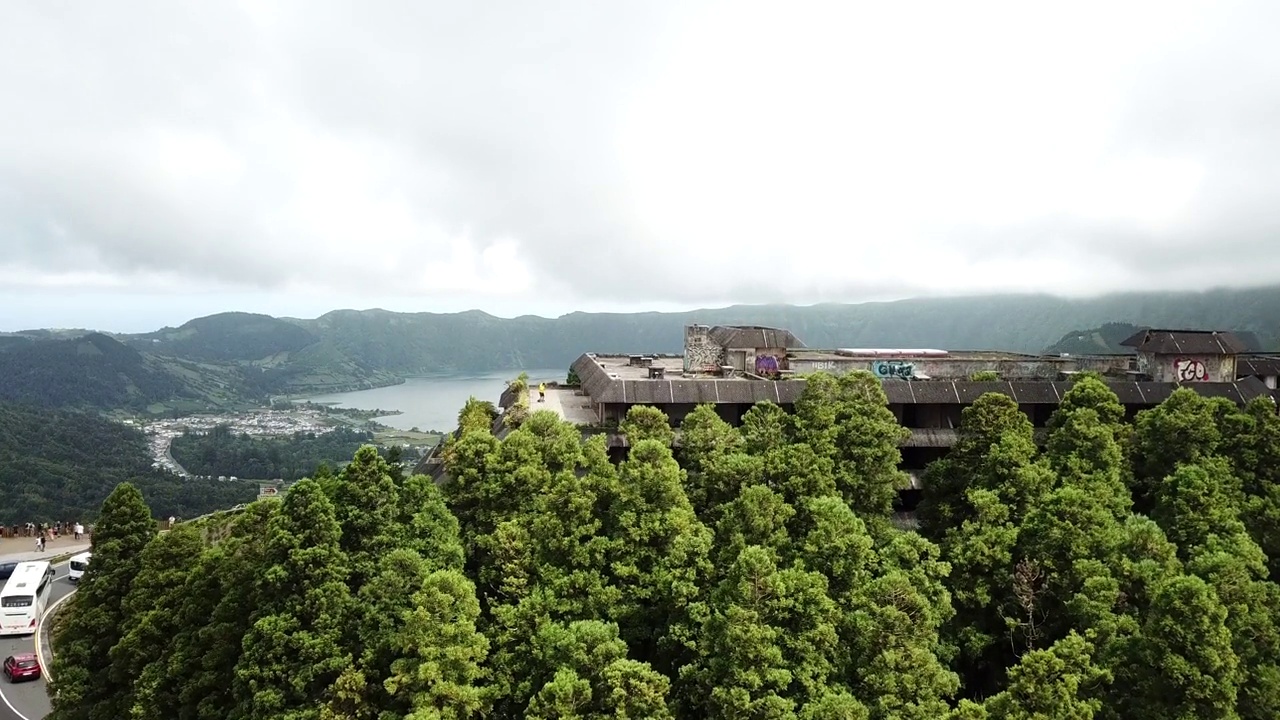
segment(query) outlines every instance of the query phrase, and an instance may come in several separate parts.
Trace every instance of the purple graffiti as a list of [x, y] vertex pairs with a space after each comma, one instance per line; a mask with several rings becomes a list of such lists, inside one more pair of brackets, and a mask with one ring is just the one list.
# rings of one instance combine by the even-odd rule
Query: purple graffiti
[[755, 362], [755, 373], [762, 376], [777, 375], [779, 371], [779, 365], [776, 357], [768, 355], [761, 355], [756, 357]]

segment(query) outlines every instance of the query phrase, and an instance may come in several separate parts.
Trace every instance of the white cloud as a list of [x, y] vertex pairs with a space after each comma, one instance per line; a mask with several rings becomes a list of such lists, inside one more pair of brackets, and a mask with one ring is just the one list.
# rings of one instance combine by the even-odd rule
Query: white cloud
[[[1280, 221], [1274, 111], [1280, 104], [1280, 53], [1270, 38], [1280, 7], [1261, 2], [977, 3], [764, 2], [498, 4], [314, 2], [222, 4], [121, 2], [105, 6], [16, 5], [0, 10], [0, 80], [15, 111], [0, 116], [0, 293], [95, 292], [123, 288], [176, 295], [218, 290], [271, 311], [303, 305], [321, 313], [337, 302], [414, 309], [473, 307], [509, 312], [775, 301], [841, 301], [919, 293], [1036, 290], [1081, 294], [1120, 289], [1280, 280], [1280, 258], [1262, 250]], [[1187, 251], [1212, 245], [1233, 261]]]

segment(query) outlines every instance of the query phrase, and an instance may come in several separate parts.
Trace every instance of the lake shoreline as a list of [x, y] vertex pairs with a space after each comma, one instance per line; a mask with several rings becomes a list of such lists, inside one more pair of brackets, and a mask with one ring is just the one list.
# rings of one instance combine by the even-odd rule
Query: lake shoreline
[[554, 378], [564, 374], [562, 369], [535, 369], [513, 369], [485, 372], [419, 374], [405, 377], [402, 383], [382, 387], [289, 398], [293, 402], [309, 402], [339, 410], [359, 411], [363, 413], [385, 412], [369, 419], [382, 425], [404, 431], [449, 433], [456, 429], [458, 413], [470, 397], [496, 404], [509, 383], [524, 372], [535, 378]]

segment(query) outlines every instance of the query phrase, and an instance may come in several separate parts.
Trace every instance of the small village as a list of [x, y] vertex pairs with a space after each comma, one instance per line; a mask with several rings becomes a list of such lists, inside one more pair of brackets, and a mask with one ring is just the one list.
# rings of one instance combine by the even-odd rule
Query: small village
[[[297, 407], [288, 410], [266, 409], [236, 413], [191, 416], [147, 422], [127, 421], [131, 425], [139, 426], [148, 436], [153, 460], [153, 467], [165, 469], [185, 478], [195, 477], [174, 460], [170, 452], [172, 440], [188, 431], [207, 432], [219, 426], [228, 426], [234, 433], [262, 436], [288, 436], [298, 433], [324, 434], [331, 431], [340, 424], [340, 419], [313, 407]], [[233, 481], [238, 478], [222, 476], [215, 479]]]

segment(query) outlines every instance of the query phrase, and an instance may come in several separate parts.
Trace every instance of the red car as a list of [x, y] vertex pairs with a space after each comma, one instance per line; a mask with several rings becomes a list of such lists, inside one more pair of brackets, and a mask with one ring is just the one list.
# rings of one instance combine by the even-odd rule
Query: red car
[[3, 663], [3, 672], [10, 682], [18, 682], [22, 680], [32, 680], [39, 679], [42, 674], [41, 667], [35, 654], [30, 653], [6, 657]]

